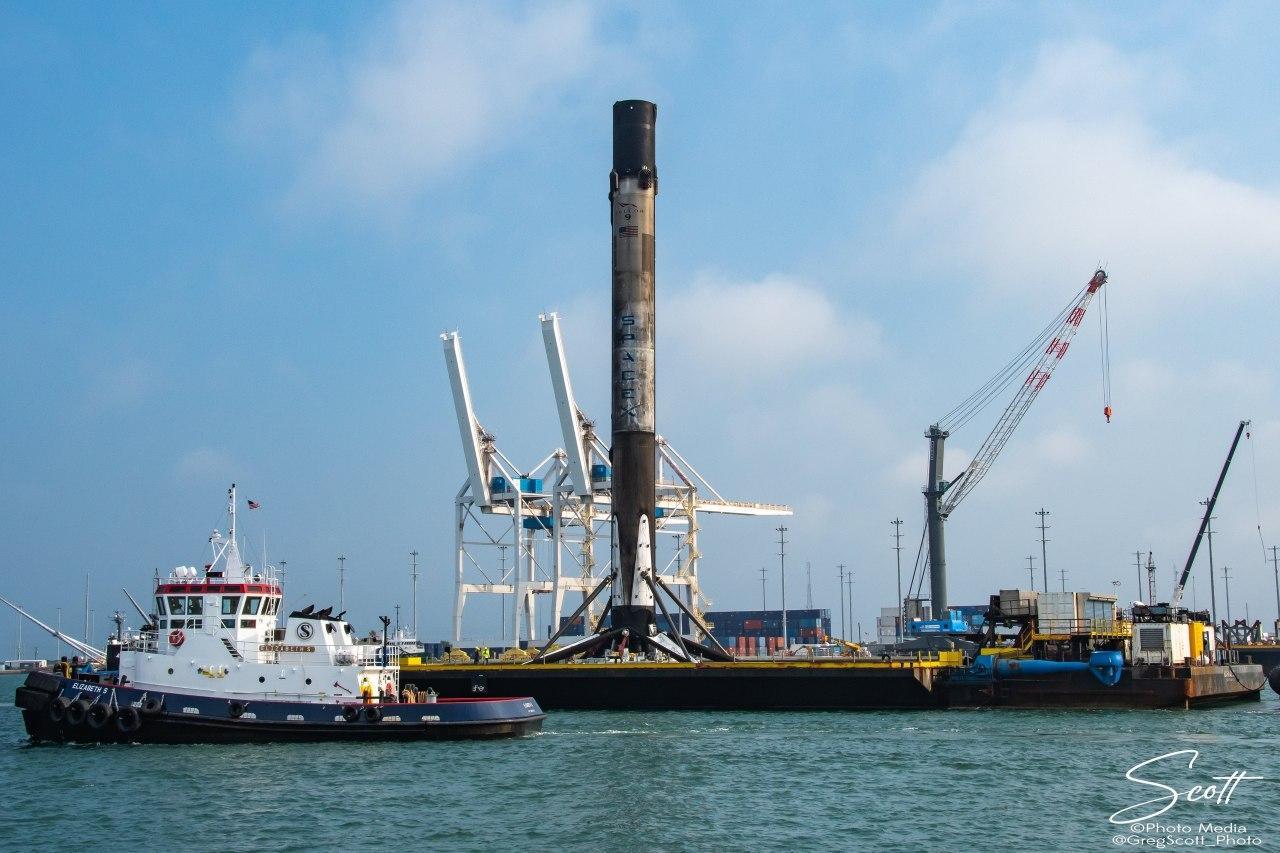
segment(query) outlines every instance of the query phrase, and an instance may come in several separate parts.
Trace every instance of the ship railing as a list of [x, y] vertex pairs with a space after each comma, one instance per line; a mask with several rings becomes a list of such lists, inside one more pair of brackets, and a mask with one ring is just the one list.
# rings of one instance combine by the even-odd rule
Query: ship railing
[[282, 588], [280, 580], [274, 575], [263, 575], [259, 574], [237, 579], [204, 576], [191, 578], [170, 574], [169, 576], [152, 578], [153, 591], [163, 585], [180, 584], [186, 586], [214, 587], [237, 586], [243, 584], [249, 584], [270, 587], [272, 592], [280, 593]]
[[1041, 618], [1038, 622], [1034, 638], [1037, 639], [1075, 635], [1088, 635], [1101, 637], [1124, 638], [1132, 636], [1132, 623], [1124, 620], [1089, 619], [1063, 619]]
[[131, 629], [122, 636], [122, 651], [138, 652], [156, 654], [160, 653], [159, 634], [155, 631], [147, 631], [135, 629]]
[[326, 646], [297, 640], [290, 641], [265, 639], [257, 641], [223, 641], [227, 648], [242, 659], [274, 664], [315, 664], [317, 655], [323, 655], [337, 665], [376, 668], [397, 665], [398, 656], [394, 649], [388, 649], [385, 658], [381, 646], [358, 645], [337, 647], [331, 651]]

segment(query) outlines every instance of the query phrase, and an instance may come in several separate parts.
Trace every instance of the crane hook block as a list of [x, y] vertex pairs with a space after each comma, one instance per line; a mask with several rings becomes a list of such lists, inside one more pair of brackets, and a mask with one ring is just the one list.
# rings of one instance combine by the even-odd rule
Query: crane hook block
[[1113, 413], [1112, 406], [1108, 405], [1104, 407], [1104, 415], [1108, 424], [1111, 422], [1111, 418]]

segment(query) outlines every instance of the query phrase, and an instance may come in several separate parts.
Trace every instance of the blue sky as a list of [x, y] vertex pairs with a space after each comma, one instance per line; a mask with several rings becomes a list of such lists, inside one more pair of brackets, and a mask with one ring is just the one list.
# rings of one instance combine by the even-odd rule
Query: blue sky
[[[955, 598], [974, 601], [1025, 578], [1026, 554], [1038, 553], [1035, 508], [1051, 509], [1050, 568], [1067, 567], [1069, 587], [1133, 591], [1132, 551], [1154, 550], [1165, 596], [1238, 418], [1256, 423], [1223, 494], [1215, 556], [1232, 567], [1232, 614], [1275, 618], [1275, 589], [1258, 538], [1280, 542], [1280, 433], [1273, 349], [1280, 253], [1280, 118], [1273, 104], [1280, 19], [1267, 4], [803, 4], [359, 5], [13, 4], [0, 10], [1, 256], [6, 334], [0, 338], [0, 512], [5, 520], [0, 587], [40, 613], [79, 624], [84, 573], [90, 572], [98, 616], [124, 604], [121, 585], [141, 593], [153, 568], [200, 562], [229, 481], [265, 505], [247, 531], [289, 562], [293, 601], [334, 600], [337, 553], [349, 556], [349, 605], [362, 626], [408, 597], [408, 550], [423, 553], [425, 636], [446, 635], [453, 495], [464, 475], [437, 333], [462, 331], [479, 415], [517, 462], [530, 465], [559, 443], [535, 317], [560, 311], [582, 406], [606, 422], [609, 116], [614, 99], [640, 97], [659, 103], [659, 429], [728, 497], [793, 504], [791, 566], [812, 562], [817, 605], [836, 607], [835, 564], [855, 567], [855, 612], [869, 632], [877, 609], [894, 599], [889, 519], [901, 515], [912, 549], [920, 533], [925, 427], [981, 383], [1053, 316], [1102, 261], [1109, 269], [1115, 423], [1103, 424], [1095, 317], [985, 482], [952, 518], [949, 556]], [[757, 606], [759, 566], [775, 566], [772, 523], [728, 518], [705, 524], [703, 582], [718, 608]], [[996, 412], [951, 439], [957, 463], [978, 446]], [[482, 636], [496, 617], [478, 603], [467, 633]]]

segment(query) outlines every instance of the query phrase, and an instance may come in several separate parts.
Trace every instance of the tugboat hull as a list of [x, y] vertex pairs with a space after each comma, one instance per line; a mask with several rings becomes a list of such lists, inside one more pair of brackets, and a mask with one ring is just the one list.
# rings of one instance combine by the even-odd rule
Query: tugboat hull
[[15, 695], [28, 733], [34, 742], [71, 743], [155, 743], [159, 744], [443, 740], [521, 737], [540, 731], [546, 716], [533, 698], [449, 699], [428, 703], [348, 704], [239, 699], [143, 690], [34, 672]]

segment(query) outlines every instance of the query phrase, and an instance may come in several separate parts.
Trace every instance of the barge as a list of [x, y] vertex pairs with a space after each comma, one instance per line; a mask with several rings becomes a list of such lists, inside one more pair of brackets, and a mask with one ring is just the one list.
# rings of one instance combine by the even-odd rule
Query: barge
[[1114, 685], [1101, 684], [1090, 672], [1074, 671], [1028, 674], [987, 674], [962, 661], [862, 661], [838, 659], [831, 661], [790, 660], [714, 662], [591, 662], [544, 664], [407, 664], [401, 668], [404, 681], [447, 697], [473, 697], [514, 693], [530, 695], [547, 710], [730, 710], [743, 711], [930, 710], [990, 707], [1104, 709], [1196, 708], [1259, 699], [1266, 679], [1258, 665], [1123, 666]]
[[[589, 652], [573, 657], [575, 648], [600, 649], [609, 631], [558, 650], [545, 649], [526, 662], [430, 663], [411, 658], [401, 666], [404, 681], [447, 697], [528, 694], [548, 709], [755, 710], [920, 710], [954, 708], [1127, 709], [1194, 708], [1259, 699], [1268, 679], [1262, 666], [1244, 660], [1238, 651], [1218, 648], [1207, 614], [1167, 606], [1138, 606], [1121, 614], [1113, 597], [1078, 592], [1042, 594], [1005, 589], [984, 608], [983, 627], [879, 649], [879, 658], [852, 644], [844, 644], [854, 657], [824, 658], [783, 656], [772, 660], [716, 660], [707, 655], [691, 661], [665, 660], [662, 653]], [[952, 618], [928, 626], [964, 625]], [[685, 640], [683, 647], [709, 650], [707, 646]], [[677, 639], [668, 633], [666, 646], [676, 646]]]

